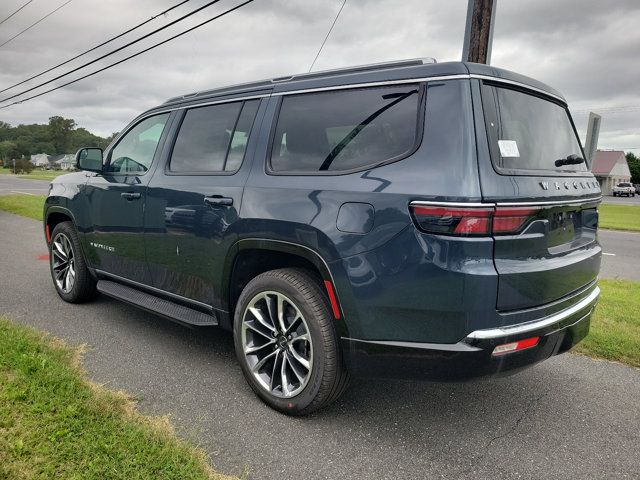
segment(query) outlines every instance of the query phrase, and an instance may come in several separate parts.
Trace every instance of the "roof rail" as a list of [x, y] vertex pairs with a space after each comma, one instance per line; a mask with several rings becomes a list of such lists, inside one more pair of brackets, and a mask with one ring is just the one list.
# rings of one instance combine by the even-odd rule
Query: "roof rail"
[[300, 79], [311, 78], [321, 76], [355, 73], [385, 69], [432, 64], [437, 63], [436, 59], [432, 57], [418, 58], [376, 63], [345, 67], [341, 68], [318, 71], [279, 77], [271, 79], [271, 83], [276, 83]]
[[427, 64], [432, 64], [437, 63], [435, 59], [430, 57], [419, 58], [377, 63], [326, 70], [292, 75], [274, 78], [269, 80], [264, 80], [201, 91], [170, 98], [164, 104], [168, 104], [192, 98], [217, 94], [234, 93], [239, 93], [256, 89], [265, 88], [272, 88], [273, 84], [294, 80], [300, 80], [326, 76], [347, 74], [403, 67], [417, 66]]

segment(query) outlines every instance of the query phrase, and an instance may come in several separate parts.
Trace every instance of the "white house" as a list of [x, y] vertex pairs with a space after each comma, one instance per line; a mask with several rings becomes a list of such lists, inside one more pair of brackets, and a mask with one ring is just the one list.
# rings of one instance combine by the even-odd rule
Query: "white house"
[[44, 153], [40, 153], [42, 154], [37, 154], [31, 155], [30, 160], [31, 163], [36, 167], [45, 167], [49, 165], [49, 156]]
[[592, 172], [600, 184], [603, 195], [611, 195], [614, 186], [621, 182], [630, 182], [631, 175], [625, 155], [624, 151], [609, 151], [597, 150], [592, 167]]

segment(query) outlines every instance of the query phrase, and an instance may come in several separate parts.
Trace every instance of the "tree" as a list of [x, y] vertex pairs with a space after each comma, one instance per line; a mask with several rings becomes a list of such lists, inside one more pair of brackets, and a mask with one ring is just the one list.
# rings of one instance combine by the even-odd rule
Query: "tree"
[[631, 173], [631, 183], [636, 184], [640, 184], [640, 158], [631, 152], [627, 152], [625, 156]]
[[3, 161], [4, 165], [9, 165], [10, 160], [20, 156], [16, 143], [12, 141], [6, 140], [0, 142], [0, 157]]
[[49, 118], [49, 132], [52, 143], [55, 149], [55, 154], [61, 154], [70, 153], [72, 133], [76, 125], [75, 121], [72, 119], [66, 119], [60, 116], [54, 116]]

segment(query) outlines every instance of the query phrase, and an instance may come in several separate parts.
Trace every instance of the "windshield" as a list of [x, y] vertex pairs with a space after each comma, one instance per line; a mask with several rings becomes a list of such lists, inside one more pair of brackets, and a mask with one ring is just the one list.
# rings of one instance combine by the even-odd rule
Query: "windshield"
[[563, 106], [547, 99], [517, 90], [485, 84], [483, 88], [483, 101], [494, 164], [500, 169], [511, 170], [546, 170], [568, 172], [581, 172], [587, 170], [582, 151], [567, 111]]
[[619, 182], [618, 187], [630, 187], [633, 186], [629, 183], [620, 183]]

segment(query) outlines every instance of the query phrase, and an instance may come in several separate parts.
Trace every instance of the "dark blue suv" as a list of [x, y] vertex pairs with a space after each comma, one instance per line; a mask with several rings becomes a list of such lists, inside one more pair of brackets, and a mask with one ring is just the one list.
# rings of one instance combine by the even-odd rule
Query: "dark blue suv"
[[250, 387], [271, 407], [290, 414], [304, 414], [324, 406], [344, 392], [350, 375], [454, 381], [511, 373], [571, 348], [586, 335], [599, 292], [596, 282], [602, 254], [597, 237], [599, 186], [590, 172], [564, 97], [551, 88], [530, 78], [485, 65], [415, 60], [292, 76], [175, 97], [135, 118], [105, 151], [84, 147], [77, 154], [78, 172], [55, 179], [45, 206], [44, 225], [51, 256], [51, 272], [58, 294], [69, 303], [87, 301], [100, 292], [183, 323], [200, 326], [217, 325], [233, 332], [238, 359]]

